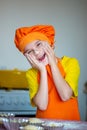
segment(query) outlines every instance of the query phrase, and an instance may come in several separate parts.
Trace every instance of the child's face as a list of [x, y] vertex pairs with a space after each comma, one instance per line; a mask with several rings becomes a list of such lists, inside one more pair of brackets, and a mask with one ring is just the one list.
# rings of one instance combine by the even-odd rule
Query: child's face
[[45, 44], [48, 44], [47, 41], [36, 40], [32, 42], [28, 44], [27, 44], [24, 50], [24, 55], [26, 55], [26, 54], [30, 56], [31, 57], [33, 57], [41, 63], [43, 63], [45, 65], [49, 64], [48, 63], [48, 59], [44, 49]]

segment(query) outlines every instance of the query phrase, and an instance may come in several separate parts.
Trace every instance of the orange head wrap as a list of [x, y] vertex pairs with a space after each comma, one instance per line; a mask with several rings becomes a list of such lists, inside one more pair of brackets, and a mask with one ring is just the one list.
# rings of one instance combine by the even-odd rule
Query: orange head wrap
[[22, 52], [23, 52], [26, 45], [35, 40], [42, 40], [46, 41], [50, 44], [52, 44], [50, 45], [54, 44], [54, 41], [55, 31], [52, 25], [33, 25], [35, 26], [27, 27], [23, 27], [19, 28], [16, 30], [15, 35], [14, 41], [16, 45], [17, 48]]

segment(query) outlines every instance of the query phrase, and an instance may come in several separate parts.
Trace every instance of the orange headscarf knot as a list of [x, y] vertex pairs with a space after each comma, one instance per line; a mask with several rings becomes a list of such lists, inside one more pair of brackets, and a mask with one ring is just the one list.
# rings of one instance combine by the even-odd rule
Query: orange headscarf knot
[[51, 45], [55, 44], [54, 43], [54, 39], [55, 33], [54, 27], [51, 25], [33, 25], [35, 26], [27, 27], [22, 27], [17, 29], [15, 33], [15, 36], [14, 41], [17, 48], [22, 52], [23, 52], [26, 45], [35, 40], [42, 40], [46, 41]]

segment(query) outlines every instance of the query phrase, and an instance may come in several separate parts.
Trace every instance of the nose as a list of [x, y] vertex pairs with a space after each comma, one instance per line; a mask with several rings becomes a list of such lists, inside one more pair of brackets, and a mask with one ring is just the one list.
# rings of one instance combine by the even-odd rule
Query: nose
[[34, 52], [36, 55], [39, 54], [39, 50], [34, 50]]

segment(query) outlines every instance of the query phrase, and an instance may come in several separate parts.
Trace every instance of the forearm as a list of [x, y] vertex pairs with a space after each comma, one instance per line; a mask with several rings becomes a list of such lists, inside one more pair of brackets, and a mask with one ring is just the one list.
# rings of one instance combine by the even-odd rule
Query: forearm
[[55, 64], [51, 66], [51, 69], [53, 77], [54, 82], [57, 90], [59, 94], [61, 99], [64, 101], [68, 100], [73, 94], [73, 92], [70, 86], [69, 85], [62, 76], [59, 69], [58, 70], [58, 66]]
[[43, 69], [40, 74], [41, 79], [40, 80], [40, 84], [39, 89], [33, 100], [36, 105], [39, 109], [44, 110], [47, 108], [48, 102], [48, 88], [47, 75], [46, 69]]

